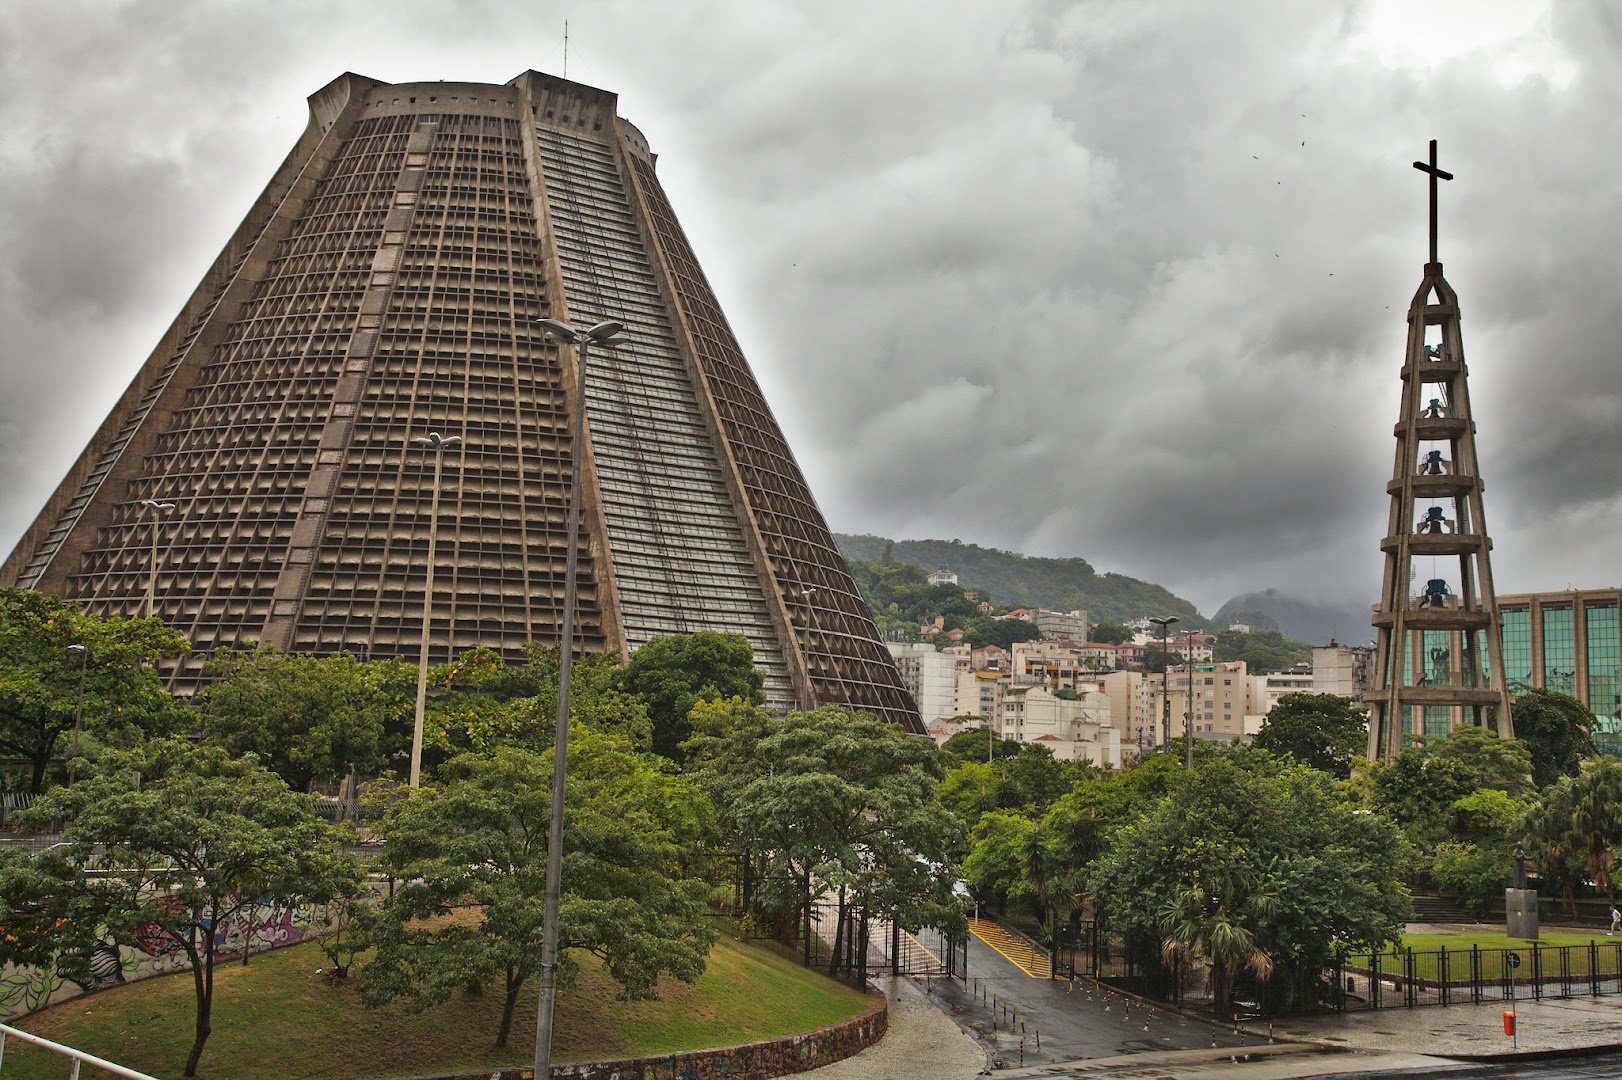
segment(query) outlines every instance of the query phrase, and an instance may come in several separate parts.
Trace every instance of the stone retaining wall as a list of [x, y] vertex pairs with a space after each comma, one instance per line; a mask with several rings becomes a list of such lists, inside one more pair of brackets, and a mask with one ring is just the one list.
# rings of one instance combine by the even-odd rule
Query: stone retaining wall
[[[858, 1016], [809, 1032], [722, 1048], [603, 1061], [553, 1065], [552, 1080], [720, 1080], [724, 1078], [771, 1078], [805, 1071], [845, 1059], [878, 1041], [887, 1030], [887, 1001], [881, 997], [873, 1006]], [[534, 1080], [533, 1068], [511, 1068], [415, 1078], [411, 1080]]]

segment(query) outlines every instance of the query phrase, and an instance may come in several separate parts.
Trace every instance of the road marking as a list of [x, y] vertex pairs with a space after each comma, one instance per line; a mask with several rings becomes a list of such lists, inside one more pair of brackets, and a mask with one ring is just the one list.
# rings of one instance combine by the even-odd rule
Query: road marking
[[1051, 968], [1049, 958], [1021, 937], [1010, 933], [991, 920], [972, 918], [969, 923], [970, 932], [985, 944], [1008, 960], [1030, 977], [1046, 979], [1051, 977]]

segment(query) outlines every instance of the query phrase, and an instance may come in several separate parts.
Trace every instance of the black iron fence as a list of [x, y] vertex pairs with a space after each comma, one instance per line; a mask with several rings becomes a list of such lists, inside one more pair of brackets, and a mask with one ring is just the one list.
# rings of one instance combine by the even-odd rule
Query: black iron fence
[[[1267, 980], [1237, 971], [1223, 1012], [1249, 1017], [1522, 1000], [1560, 999], [1622, 994], [1622, 940], [1568, 945], [1531, 944], [1516, 948], [1395, 949], [1337, 954], [1326, 963], [1277, 961]], [[1137, 947], [1099, 923], [1061, 928], [1052, 954], [1057, 978], [1089, 978], [1178, 1005], [1196, 1008], [1216, 1007], [1206, 968], [1167, 964], [1156, 949]]]
[[1568, 998], [1622, 994], [1622, 942], [1590, 942], [1586, 944], [1550, 946], [1534, 943], [1522, 948], [1485, 948], [1421, 950], [1398, 949], [1369, 953], [1349, 953], [1337, 958], [1333, 970], [1333, 989], [1326, 1004], [1340, 1010], [1493, 1002], [1520, 999]]
[[745, 937], [776, 942], [805, 965], [861, 982], [870, 976], [889, 975], [965, 979], [967, 971], [967, 936], [954, 937], [943, 929], [931, 927], [908, 930], [885, 914], [868, 911], [856, 906], [825, 902], [812, 904], [808, 911], [772, 913], [757, 911], [739, 919]]

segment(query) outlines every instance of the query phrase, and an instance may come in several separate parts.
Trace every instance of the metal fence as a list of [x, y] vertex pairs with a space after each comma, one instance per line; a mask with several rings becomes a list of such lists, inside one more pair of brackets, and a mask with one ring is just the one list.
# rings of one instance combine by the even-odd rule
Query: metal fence
[[1523, 948], [1486, 948], [1422, 950], [1403, 949], [1342, 955], [1335, 962], [1328, 1006], [1341, 1010], [1423, 1006], [1622, 994], [1622, 942], [1590, 942], [1585, 945], [1545, 946], [1535, 943]]
[[[1592, 942], [1582, 945], [1549, 946], [1534, 942], [1523, 948], [1396, 949], [1338, 954], [1327, 965], [1276, 963], [1271, 977], [1260, 981], [1243, 972], [1235, 972], [1230, 1007], [1242, 1015], [1265, 1016], [1524, 1000], [1562, 999], [1622, 994], [1622, 941]], [[1086, 977], [1180, 1005], [1199, 1007], [1212, 1004], [1209, 992], [1194, 974], [1164, 963], [1157, 953], [1131, 949], [1123, 938], [1097, 923], [1062, 929], [1054, 956], [1054, 972], [1060, 978]]]
[[4, 1075], [5, 1052], [9, 1041], [34, 1045], [65, 1057], [68, 1070], [65, 1075], [71, 1080], [78, 1080], [81, 1074], [81, 1065], [87, 1063], [105, 1073], [130, 1080], [158, 1080], [156, 1078], [89, 1054], [7, 1025], [0, 1024], [0, 1076]]
[[868, 912], [855, 905], [847, 905], [842, 913], [837, 903], [812, 903], [808, 917], [804, 907], [790, 917], [754, 912], [744, 924], [744, 937], [775, 940], [805, 965], [861, 981], [872, 975], [904, 975], [931, 978], [967, 978], [967, 937], [955, 938], [940, 928], [927, 927], [910, 932], [885, 914]]

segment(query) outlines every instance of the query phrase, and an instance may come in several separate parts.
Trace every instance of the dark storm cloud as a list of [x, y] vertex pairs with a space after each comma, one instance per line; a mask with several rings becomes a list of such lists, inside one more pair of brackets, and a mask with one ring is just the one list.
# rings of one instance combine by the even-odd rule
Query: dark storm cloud
[[[1424, 179], [1407, 166], [1434, 136], [1457, 179], [1443, 191], [1443, 255], [1462, 302], [1501, 589], [1615, 583], [1606, 535], [1622, 527], [1622, 477], [1612, 448], [1622, 389], [1614, 354], [1622, 319], [1614, 279], [1622, 195], [1609, 180], [1622, 134], [1616, 22], [1602, 5], [1460, 5], [1453, 16], [1467, 47], [1427, 57], [1401, 4], [765, 2], [674, 5], [622, 1], [571, 15], [571, 77], [612, 89], [660, 154], [660, 174], [833, 526], [844, 530], [964, 539], [1041, 554], [1083, 555], [1101, 568], [1166, 582], [1212, 612], [1232, 593], [1273, 586], [1316, 598], [1364, 603], [1376, 592], [1406, 309], [1424, 261]], [[0, 41], [13, 92], [0, 104], [0, 317], [0, 547], [21, 532], [303, 127], [302, 98], [345, 69], [383, 79], [507, 79], [528, 67], [560, 71], [563, 11], [494, 1], [446, 6], [399, 2], [386, 20], [336, 4], [151, 3], [25, 3], [6, 10]]]

